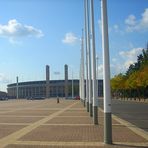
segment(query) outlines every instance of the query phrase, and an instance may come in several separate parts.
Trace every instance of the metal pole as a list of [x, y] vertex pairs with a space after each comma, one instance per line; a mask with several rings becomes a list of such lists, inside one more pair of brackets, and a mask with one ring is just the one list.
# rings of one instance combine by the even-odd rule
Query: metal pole
[[82, 66], [81, 61], [81, 57], [80, 59], [80, 66], [79, 79], [79, 93], [81, 101], [82, 101], [82, 93], [81, 84], [82, 80], [81, 75], [81, 64]]
[[111, 112], [111, 98], [110, 81], [110, 70], [109, 53], [109, 49], [108, 32], [108, 28], [107, 11], [107, 4], [106, 0], [101, 0], [101, 6], [102, 22], [102, 40], [103, 56], [103, 64], [104, 80], [104, 142], [107, 144], [112, 144], [112, 129]]
[[17, 85], [16, 83], [16, 98], [18, 99], [19, 98], [18, 89], [18, 75], [16, 78]]
[[92, 51], [92, 82], [93, 82], [92, 84], [93, 88], [92, 86], [93, 90], [93, 118], [94, 124], [98, 124], [98, 101], [97, 97], [96, 84], [96, 58], [95, 43], [95, 38], [94, 23], [94, 1], [92, 0], [90, 2], [91, 22], [91, 26], [92, 40], [91, 38], [92, 44], [91, 43], [92, 49], [91, 47]]
[[82, 30], [82, 37], [81, 50], [81, 54], [82, 66], [82, 70], [81, 68], [82, 72], [82, 85], [81, 83], [82, 89], [82, 97], [84, 105], [85, 108], [85, 91], [84, 87], [85, 83], [84, 74], [84, 46], [83, 39], [84, 41], [83, 32], [83, 28]]
[[99, 93], [98, 84], [98, 59], [99, 59], [97, 54], [96, 59], [96, 71], [97, 77], [96, 75], [97, 84], [97, 88], [96, 86], [97, 90], [97, 99], [98, 97], [98, 91]]
[[86, 0], [86, 4], [87, 16], [87, 40], [88, 54], [88, 72], [89, 86], [89, 111], [91, 118], [93, 116], [92, 105], [92, 85], [91, 70], [91, 59], [90, 44], [90, 32], [89, 17], [89, 7], [88, 0]]
[[72, 71], [72, 98], [74, 98], [74, 93], [73, 80], [73, 69]]
[[89, 87], [88, 84], [89, 86], [88, 75], [88, 52], [87, 39], [88, 41], [87, 36], [87, 11], [86, 6], [87, 8], [86, 1], [87, 0], [84, 0], [84, 10], [85, 18], [84, 16], [85, 22], [84, 20], [85, 26], [85, 41], [86, 55], [86, 98], [87, 112], [89, 112]]

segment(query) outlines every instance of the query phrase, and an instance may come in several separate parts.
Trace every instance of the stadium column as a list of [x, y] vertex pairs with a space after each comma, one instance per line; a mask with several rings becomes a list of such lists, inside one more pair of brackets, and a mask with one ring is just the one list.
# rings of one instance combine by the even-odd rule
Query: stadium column
[[64, 68], [65, 74], [65, 98], [69, 97], [68, 96], [68, 65], [65, 64]]
[[95, 43], [95, 37], [94, 22], [94, 1], [92, 0], [90, 2], [90, 6], [91, 22], [90, 20], [91, 24], [91, 36], [92, 36], [91, 40], [91, 44], [92, 58], [92, 84], [93, 88], [92, 86], [93, 92], [92, 90], [93, 94], [93, 118], [94, 124], [98, 124], [98, 105], [97, 92], [96, 87], [97, 89], [96, 84], [96, 58]]
[[50, 92], [49, 79], [50, 79], [49, 76], [50, 78], [49, 65], [46, 65], [46, 98], [49, 98], [50, 96]]
[[88, 84], [89, 86], [88, 77], [88, 54], [87, 39], [87, 8], [86, 10], [87, 5], [86, 4], [86, 0], [84, 0], [84, 17], [85, 23], [84, 21], [85, 25], [85, 43], [86, 57], [86, 98], [87, 112], [89, 112], [89, 87]]
[[107, 1], [105, 0], [101, 0], [101, 9], [102, 25], [102, 40], [103, 56], [103, 65], [104, 81], [104, 117], [104, 142], [107, 144], [112, 144], [112, 129], [111, 112], [111, 98], [110, 81], [110, 70], [109, 53], [109, 47], [108, 32], [108, 28], [107, 11]]
[[16, 78], [16, 96], [17, 100], [19, 97], [19, 93], [18, 90], [19, 92], [18, 85], [18, 75]]

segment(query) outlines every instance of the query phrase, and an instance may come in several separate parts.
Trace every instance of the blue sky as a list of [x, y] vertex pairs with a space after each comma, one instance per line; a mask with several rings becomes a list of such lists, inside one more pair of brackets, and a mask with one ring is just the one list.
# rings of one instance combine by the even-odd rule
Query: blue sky
[[[17, 75], [20, 81], [41, 80], [45, 80], [45, 65], [50, 65], [51, 75], [51, 79], [63, 79], [64, 68], [64, 64], [68, 64], [70, 66], [69, 71], [71, 77], [72, 70], [75, 78], [78, 78], [79, 74], [80, 56], [80, 51], [81, 45], [80, 41], [81, 35], [81, 31], [84, 25], [83, 0], [1, 0], [0, 3], [1, 8], [0, 11], [0, 73], [0, 90], [5, 91], [7, 84], [15, 82]], [[136, 56], [140, 53], [142, 48], [146, 47], [146, 43], [148, 40], [148, 0], [108, 0], [108, 12], [109, 34], [111, 74], [112, 76], [120, 72], [125, 72], [127, 67], [136, 60]], [[102, 65], [101, 30], [101, 23], [100, 0], [94, 0], [95, 22], [96, 52], [99, 58], [99, 78], [102, 78]], [[55, 75], [54, 72], [60, 72], [60, 75]]]

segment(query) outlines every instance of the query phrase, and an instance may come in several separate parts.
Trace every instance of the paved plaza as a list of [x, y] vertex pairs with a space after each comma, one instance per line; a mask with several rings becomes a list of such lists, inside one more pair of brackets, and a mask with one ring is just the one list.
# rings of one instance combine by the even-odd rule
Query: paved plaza
[[113, 145], [105, 145], [103, 142], [104, 136], [103, 132], [104, 128], [103, 124], [104, 118], [103, 110], [99, 108], [98, 117], [99, 125], [93, 125], [93, 121], [89, 114], [83, 106], [82, 101], [60, 99], [60, 103], [57, 104], [56, 99], [47, 99], [45, 100], [17, 100], [1, 101], [0, 104], [0, 148], [125, 148], [139, 148], [148, 147], [148, 134], [144, 131], [125, 121], [113, 115], [112, 121], [113, 133]]

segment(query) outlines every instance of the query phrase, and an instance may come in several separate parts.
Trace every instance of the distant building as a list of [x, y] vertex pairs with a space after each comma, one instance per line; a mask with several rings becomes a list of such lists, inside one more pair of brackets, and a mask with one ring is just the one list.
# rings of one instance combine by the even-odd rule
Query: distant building
[[[47, 92], [46, 85], [46, 81], [32, 81], [28, 82], [19, 82], [18, 85], [18, 94], [19, 98], [36, 97], [45, 97], [47, 96], [46, 90]], [[57, 96], [61, 97], [65, 97], [65, 80], [50, 80], [50, 87], [49, 91], [51, 91], [47, 94], [50, 94], [50, 97], [57, 97]], [[8, 95], [10, 97], [16, 98], [16, 92], [17, 84], [15, 83], [11, 84], [10, 83], [7, 87]], [[74, 95], [77, 96], [79, 95], [79, 80], [73, 80], [74, 90]], [[72, 80], [68, 80], [68, 96], [71, 96]]]
[[[75, 96], [79, 96], [79, 80], [77, 79], [69, 80], [68, 77], [68, 65], [64, 65], [65, 80], [50, 80], [50, 68], [47, 64], [46, 67], [46, 80], [41, 81], [37, 81], [21, 82], [15, 83], [7, 85], [7, 90], [9, 99], [10, 98], [17, 98], [17, 94], [18, 96], [18, 98], [43, 97], [47, 98], [54, 97], [58, 97], [56, 96], [63, 97], [71, 97], [72, 95], [72, 84], [73, 86], [74, 97]], [[98, 80], [98, 96], [103, 96], [103, 80]], [[72, 83], [73, 80], [73, 84]]]
[[[46, 80], [44, 81], [38, 81], [20, 82], [18, 84], [18, 94], [19, 98], [37, 97], [46, 97], [47, 95], [46, 90]], [[58, 97], [56, 96], [63, 97], [71, 97], [72, 95], [72, 80], [68, 80], [67, 85], [67, 96], [65, 96], [65, 80], [50, 80], [50, 87], [49, 91], [51, 91], [47, 94], [50, 94], [50, 97]], [[17, 90], [17, 83], [15, 83], [7, 85], [7, 89], [8, 95], [10, 98], [16, 98]], [[74, 96], [79, 96], [79, 80], [73, 80], [74, 92]], [[103, 95], [103, 80], [99, 80], [98, 83], [98, 96], [102, 97]]]
[[7, 93], [6, 92], [0, 91], [0, 99], [3, 98], [7, 97]]

